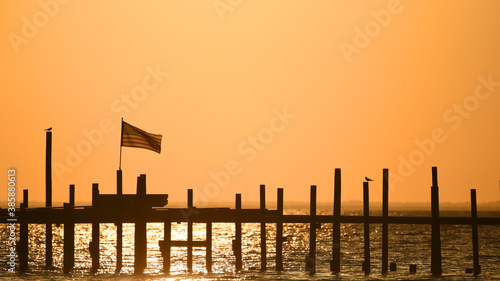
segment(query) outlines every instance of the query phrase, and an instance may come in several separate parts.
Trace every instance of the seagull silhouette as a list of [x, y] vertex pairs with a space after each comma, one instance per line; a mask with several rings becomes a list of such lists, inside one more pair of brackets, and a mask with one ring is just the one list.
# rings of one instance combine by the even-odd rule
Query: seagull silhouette
[[52, 127], [45, 129], [45, 131], [51, 131], [52, 129]]
[[368, 181], [373, 181], [373, 180], [367, 177], [365, 177], [365, 180]]

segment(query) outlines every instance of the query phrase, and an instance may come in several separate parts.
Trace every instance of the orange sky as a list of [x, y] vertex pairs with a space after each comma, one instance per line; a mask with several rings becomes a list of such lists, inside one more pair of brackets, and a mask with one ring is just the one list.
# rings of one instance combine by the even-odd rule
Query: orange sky
[[[242, 193], [243, 201], [258, 201], [258, 184], [268, 185], [268, 200], [275, 200], [277, 187], [285, 187], [285, 201], [308, 201], [310, 184], [318, 185], [318, 202], [333, 201], [333, 168], [342, 168], [343, 200], [362, 200], [362, 182], [367, 175], [375, 180], [371, 185], [371, 201], [381, 201], [382, 168], [389, 168], [392, 175], [390, 201], [430, 202], [431, 166], [438, 166], [441, 202], [468, 202], [470, 188], [478, 189], [478, 202], [498, 201], [500, 172], [500, 72], [499, 1], [328, 1], [209, 0], [199, 1], [71, 1], [0, 1], [0, 45], [2, 109], [0, 116], [2, 127], [0, 170], [6, 174], [9, 167], [17, 168], [17, 182], [20, 189], [29, 188], [30, 200], [44, 201], [45, 128], [53, 126], [53, 179], [54, 201], [68, 201], [68, 184], [76, 184], [76, 203], [90, 200], [91, 184], [98, 181], [102, 193], [114, 193], [119, 157], [120, 118], [146, 131], [163, 135], [162, 154], [135, 148], [123, 148], [124, 193], [135, 192], [136, 176], [147, 173], [147, 193], [169, 193], [171, 201], [185, 201], [187, 188], [195, 188], [195, 204], [201, 205], [203, 200], [234, 201], [234, 193]], [[1, 179], [0, 202], [7, 199], [7, 176]]]

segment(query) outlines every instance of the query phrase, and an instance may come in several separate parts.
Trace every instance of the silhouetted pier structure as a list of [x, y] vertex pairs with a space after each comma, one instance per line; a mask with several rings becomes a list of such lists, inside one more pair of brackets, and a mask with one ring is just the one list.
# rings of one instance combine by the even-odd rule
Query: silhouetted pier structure
[[[335, 169], [334, 182], [333, 215], [317, 215], [316, 200], [317, 187], [312, 184], [310, 196], [310, 213], [306, 215], [283, 215], [284, 189], [277, 188], [277, 210], [266, 209], [266, 185], [260, 185], [260, 209], [242, 209], [242, 194], [235, 194], [235, 208], [198, 208], [194, 206], [192, 188], [187, 191], [187, 208], [166, 208], [168, 201], [168, 194], [146, 194], [146, 175], [142, 174], [137, 179], [137, 194], [122, 194], [122, 170], [117, 171], [117, 194], [101, 194], [97, 183], [92, 184], [92, 206], [75, 206], [75, 185], [69, 185], [69, 203], [64, 203], [64, 207], [52, 207], [51, 169], [47, 167], [46, 194], [46, 207], [29, 209], [28, 190], [23, 190], [23, 200], [16, 212], [20, 233], [17, 249], [19, 258], [19, 272], [28, 272], [28, 257], [29, 247], [28, 238], [29, 224], [46, 224], [46, 267], [52, 269], [52, 224], [64, 224], [63, 271], [68, 274], [74, 267], [75, 224], [84, 223], [92, 224], [92, 240], [89, 246], [92, 262], [91, 272], [96, 273], [100, 264], [99, 249], [100, 223], [113, 223], [117, 225], [117, 257], [116, 267], [118, 273], [122, 265], [123, 223], [135, 223], [134, 265], [135, 273], [142, 273], [147, 266], [147, 223], [164, 223], [164, 240], [158, 241], [163, 258], [163, 272], [169, 274], [171, 261], [171, 247], [187, 247], [187, 268], [191, 273], [193, 260], [192, 247], [204, 247], [206, 251], [206, 272], [212, 272], [212, 223], [228, 223], [235, 224], [235, 239], [231, 242], [236, 260], [235, 267], [238, 271], [242, 269], [244, 261], [242, 254], [242, 233], [241, 224], [246, 223], [259, 223], [261, 227], [260, 239], [261, 251], [261, 271], [267, 271], [266, 224], [276, 224], [276, 271], [283, 271], [283, 249], [283, 223], [301, 223], [310, 225], [309, 253], [305, 259], [305, 269], [313, 273], [316, 269], [316, 229], [323, 223], [333, 223], [333, 244], [330, 268], [333, 273], [340, 273], [342, 258], [340, 253], [341, 245], [341, 223], [358, 223], [364, 225], [364, 260], [360, 267], [367, 274], [371, 273], [370, 256], [370, 224], [382, 224], [382, 273], [387, 273], [389, 262], [388, 224], [423, 224], [431, 226], [431, 274], [438, 276], [442, 274], [442, 263], [440, 229], [440, 225], [471, 225], [472, 231], [473, 267], [467, 271], [476, 275], [481, 272], [479, 256], [478, 225], [500, 225], [500, 218], [477, 217], [476, 190], [471, 188], [471, 217], [441, 217], [439, 213], [439, 191], [436, 166], [432, 168], [431, 205], [431, 217], [389, 216], [388, 204], [389, 200], [389, 169], [383, 169], [382, 216], [369, 216], [369, 182], [363, 182], [363, 216], [341, 215], [341, 169]], [[186, 241], [173, 241], [171, 223], [184, 222], [188, 224], [188, 236]], [[206, 241], [193, 241], [193, 223], [202, 223], [206, 225]], [[47, 132], [47, 159], [46, 164], [50, 167], [51, 139], [51, 132]], [[0, 209], [0, 223], [8, 223], [9, 216], [6, 209]], [[390, 271], [396, 270], [396, 264], [390, 263]], [[416, 271], [416, 265], [412, 265], [410, 271]]]

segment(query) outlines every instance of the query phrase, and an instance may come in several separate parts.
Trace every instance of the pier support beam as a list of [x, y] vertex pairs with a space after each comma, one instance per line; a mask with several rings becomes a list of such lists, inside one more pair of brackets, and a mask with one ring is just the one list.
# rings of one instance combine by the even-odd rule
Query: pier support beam
[[137, 180], [137, 197], [140, 202], [136, 202], [136, 208], [135, 235], [135, 253], [134, 270], [135, 274], [142, 274], [147, 265], [147, 246], [146, 211], [144, 203], [146, 196], [146, 174], [141, 174]]
[[[52, 207], [52, 185], [51, 166], [52, 168], [51, 162], [52, 156], [51, 158], [52, 152], [52, 132], [48, 131], [46, 134], [46, 168], [46, 178], [45, 176], [46, 182], [46, 207]], [[52, 269], [53, 265], [53, 261], [52, 232], [52, 224], [47, 222], [46, 227], [46, 245], [45, 252], [46, 266], [45, 264], [46, 269]]]
[[[191, 217], [192, 216], [188, 216], [188, 227], [187, 236], [188, 234], [187, 241], [187, 266], [188, 272], [192, 273], [193, 252], [193, 223]], [[193, 189], [188, 189], [188, 213], [192, 215], [193, 201]]]
[[236, 261], [236, 271], [240, 271], [242, 268], [242, 227], [241, 222], [239, 218], [241, 217], [241, 212], [240, 212], [242, 207], [241, 202], [241, 194], [236, 194], [236, 199], [235, 208], [237, 212], [237, 216], [235, 222], [235, 239], [233, 242], [233, 249]]
[[168, 219], [164, 221], [164, 234], [163, 247], [159, 246], [162, 248], [163, 260], [163, 270], [165, 274], [166, 274], [170, 273], [171, 257], [171, 221]]
[[28, 207], [28, 191], [26, 188], [23, 192], [23, 201], [20, 206], [20, 238], [18, 247], [19, 251], [18, 253], [19, 257], [19, 271], [24, 274], [28, 269], [28, 264], [29, 242], [28, 236], [29, 234], [29, 225], [27, 221], [26, 214], [26, 210]]
[[369, 183], [367, 182], [363, 182], [363, 199], [364, 229], [364, 258], [363, 269], [366, 275], [370, 274], [370, 239], [369, 216]]
[[382, 273], [384, 274], [388, 272], [388, 225], [387, 221], [388, 215], [389, 181], [389, 173], [388, 169], [383, 169], [383, 190], [382, 211], [382, 215], [384, 219], [382, 226]]
[[330, 264], [330, 268], [333, 273], [340, 273], [340, 236], [341, 238], [340, 230], [341, 202], [341, 169], [337, 168], [335, 169], [334, 184], [334, 203], [333, 210], [334, 208], [333, 231], [333, 247], [332, 251], [333, 255]]
[[306, 259], [306, 270], [314, 274], [316, 267], [316, 223], [317, 225], [316, 218], [316, 207], [317, 189], [316, 185], [311, 185], [310, 198], [310, 235], [309, 255]]
[[73, 213], [74, 205], [75, 197], [74, 199], [75, 189], [75, 185], [70, 185], [69, 189], [70, 197], [69, 199], [70, 203], [64, 203], [64, 211], [65, 215], [64, 226], [64, 254], [63, 273], [69, 273], [73, 269], [74, 265], [74, 228]]
[[91, 271], [93, 274], [97, 273], [99, 266], [99, 235], [100, 237], [99, 220], [100, 214], [98, 206], [99, 190], [97, 183], [92, 183], [92, 208], [93, 212], [92, 225], [92, 239], [90, 243], [90, 253], [92, 261], [92, 267]]
[[[123, 226], [122, 221], [121, 214], [119, 214], [120, 218], [119, 218], [117, 223], [115, 224], [117, 228], [116, 233], [117, 231], [117, 240], [116, 251], [117, 255], [116, 259], [116, 273], [120, 272], [122, 267], [123, 243]], [[118, 170], [117, 171], [117, 195], [120, 196], [123, 194], [122, 175], [122, 170], [120, 169]]]
[[437, 175], [437, 167], [432, 167], [432, 176], [431, 199], [431, 213], [432, 217], [431, 232], [431, 271], [432, 275], [437, 276], [442, 276], [442, 260], [441, 249], [440, 230], [439, 207], [439, 191]]
[[208, 273], [212, 272], [212, 222], [207, 222], [206, 225], [206, 269]]
[[479, 251], [478, 236], [477, 213], [476, 190], [477, 189], [471, 189], [471, 207], [472, 227], [472, 231], [473, 253], [473, 274], [476, 276], [480, 274], [481, 272], [481, 267], [479, 263]]
[[278, 188], [277, 193], [277, 202], [278, 220], [276, 230], [277, 228], [276, 239], [276, 270], [279, 271], [283, 271], [283, 221], [282, 223], [283, 215], [283, 188]]
[[[261, 271], [266, 271], [267, 267], [267, 258], [266, 237], [266, 222], [261, 222], [261, 254]], [[266, 212], [265, 191], [265, 185], [260, 185], [260, 203], [261, 217], [263, 221], [265, 221]]]

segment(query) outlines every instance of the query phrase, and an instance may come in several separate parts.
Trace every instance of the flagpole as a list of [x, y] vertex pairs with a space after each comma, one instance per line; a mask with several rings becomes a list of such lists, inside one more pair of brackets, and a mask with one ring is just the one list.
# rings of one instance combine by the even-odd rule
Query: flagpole
[[123, 132], [123, 117], [121, 118], [121, 122], [120, 139], [120, 151], [119, 166], [119, 170], [121, 170], [121, 164], [122, 152], [122, 148]]

